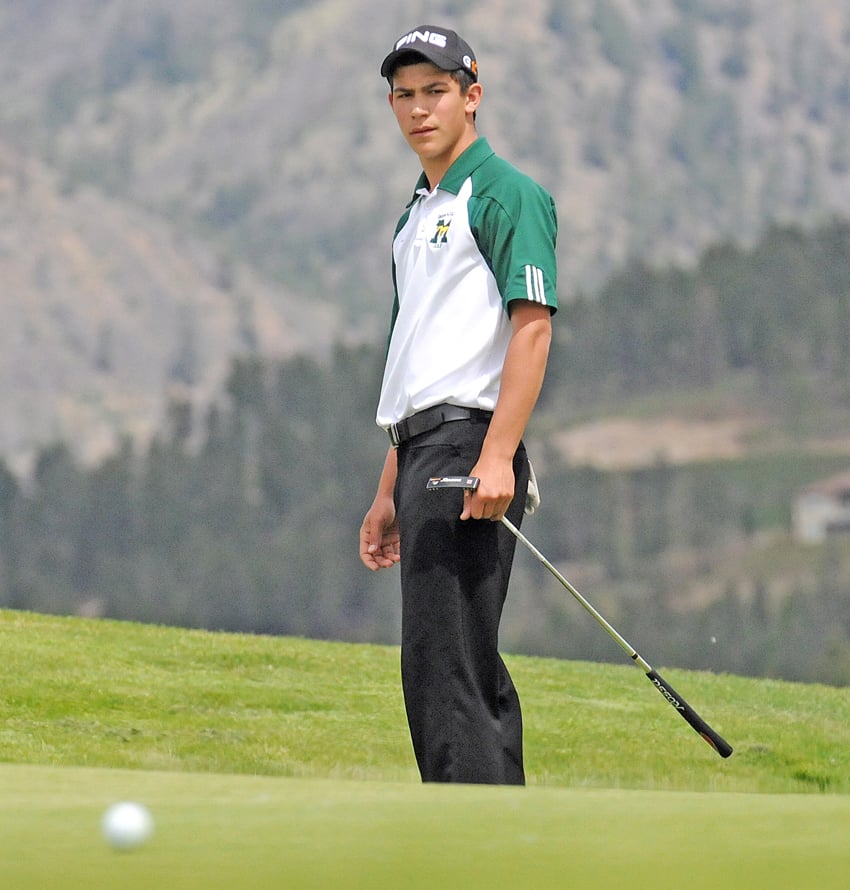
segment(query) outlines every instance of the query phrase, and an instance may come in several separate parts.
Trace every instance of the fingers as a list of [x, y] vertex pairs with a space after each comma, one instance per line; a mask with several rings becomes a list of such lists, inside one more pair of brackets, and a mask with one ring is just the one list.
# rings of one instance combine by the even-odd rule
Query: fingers
[[363, 529], [361, 529], [359, 555], [362, 563], [370, 570], [375, 571], [379, 568], [374, 556], [374, 552], [368, 540], [368, 538], [364, 539]]
[[390, 568], [399, 562], [399, 555], [390, 551], [388, 556], [384, 550], [380, 550], [374, 553], [361, 553], [361, 560], [366, 567], [372, 571], [376, 572], [382, 569]]
[[460, 520], [465, 521], [471, 518], [475, 518], [472, 513], [473, 497], [473, 492], [469, 490], [464, 490], [463, 495], [463, 509], [460, 515]]
[[361, 546], [360, 553], [361, 562], [369, 569], [374, 572], [386, 568], [390, 568], [398, 562], [400, 557], [391, 545], [374, 545]]
[[[399, 536], [397, 530], [393, 527], [386, 531], [381, 530], [374, 532], [375, 523], [370, 522], [368, 515], [360, 528], [360, 546], [359, 553], [361, 561], [367, 568], [373, 571], [392, 567], [400, 561]], [[382, 527], [379, 523], [378, 528]]]
[[459, 517], [463, 521], [470, 519], [501, 521], [511, 503], [512, 497], [504, 497], [493, 498], [482, 495], [480, 491], [474, 492], [468, 490], [464, 492], [463, 510]]

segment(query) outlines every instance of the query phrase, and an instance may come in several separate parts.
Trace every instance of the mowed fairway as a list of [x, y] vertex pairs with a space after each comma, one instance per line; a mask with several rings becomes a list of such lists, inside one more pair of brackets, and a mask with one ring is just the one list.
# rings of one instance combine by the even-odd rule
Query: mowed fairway
[[[3, 694], [0, 706], [0, 861], [0, 888], [453, 887], [700, 888], [846, 888], [850, 883], [850, 707], [846, 690], [670, 670], [670, 679], [737, 749], [731, 758], [722, 761], [673, 711], [634, 667], [511, 658], [526, 708], [529, 788], [422, 786], [415, 777], [397, 687], [397, 649], [242, 636], [0, 611]], [[157, 830], [148, 845], [128, 853], [112, 852], [99, 832], [105, 807], [122, 798], [142, 801], [153, 811]]]

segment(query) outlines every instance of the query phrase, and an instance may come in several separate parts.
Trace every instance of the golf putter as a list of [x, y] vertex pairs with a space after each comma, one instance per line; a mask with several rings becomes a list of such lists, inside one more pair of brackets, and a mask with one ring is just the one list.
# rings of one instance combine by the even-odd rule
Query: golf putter
[[[503, 516], [500, 520], [510, 531], [561, 584], [597, 622], [643, 672], [664, 698], [697, 733], [723, 758], [729, 757], [734, 749], [686, 702], [684, 698], [651, 667], [630, 644], [549, 561], [510, 520]], [[450, 488], [457, 488], [474, 491], [478, 488], [479, 478], [467, 476], [430, 477], [426, 486], [427, 490], [434, 491]]]

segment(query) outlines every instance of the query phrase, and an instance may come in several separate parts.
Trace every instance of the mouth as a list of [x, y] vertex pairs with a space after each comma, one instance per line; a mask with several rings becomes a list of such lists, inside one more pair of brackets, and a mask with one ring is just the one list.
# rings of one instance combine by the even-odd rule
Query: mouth
[[414, 129], [409, 132], [412, 137], [422, 136], [426, 136], [436, 131], [434, 127], [420, 127]]

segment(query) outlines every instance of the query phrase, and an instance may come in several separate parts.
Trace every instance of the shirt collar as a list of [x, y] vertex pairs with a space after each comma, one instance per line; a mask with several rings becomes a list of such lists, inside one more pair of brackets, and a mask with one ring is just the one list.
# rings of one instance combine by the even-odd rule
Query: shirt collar
[[[452, 164], [437, 187], [452, 194], [457, 194], [462, 185], [477, 167], [494, 154], [485, 137], [478, 137]], [[418, 180], [414, 192], [408, 207], [415, 202], [420, 195], [421, 191], [429, 189], [429, 183], [423, 170]]]

